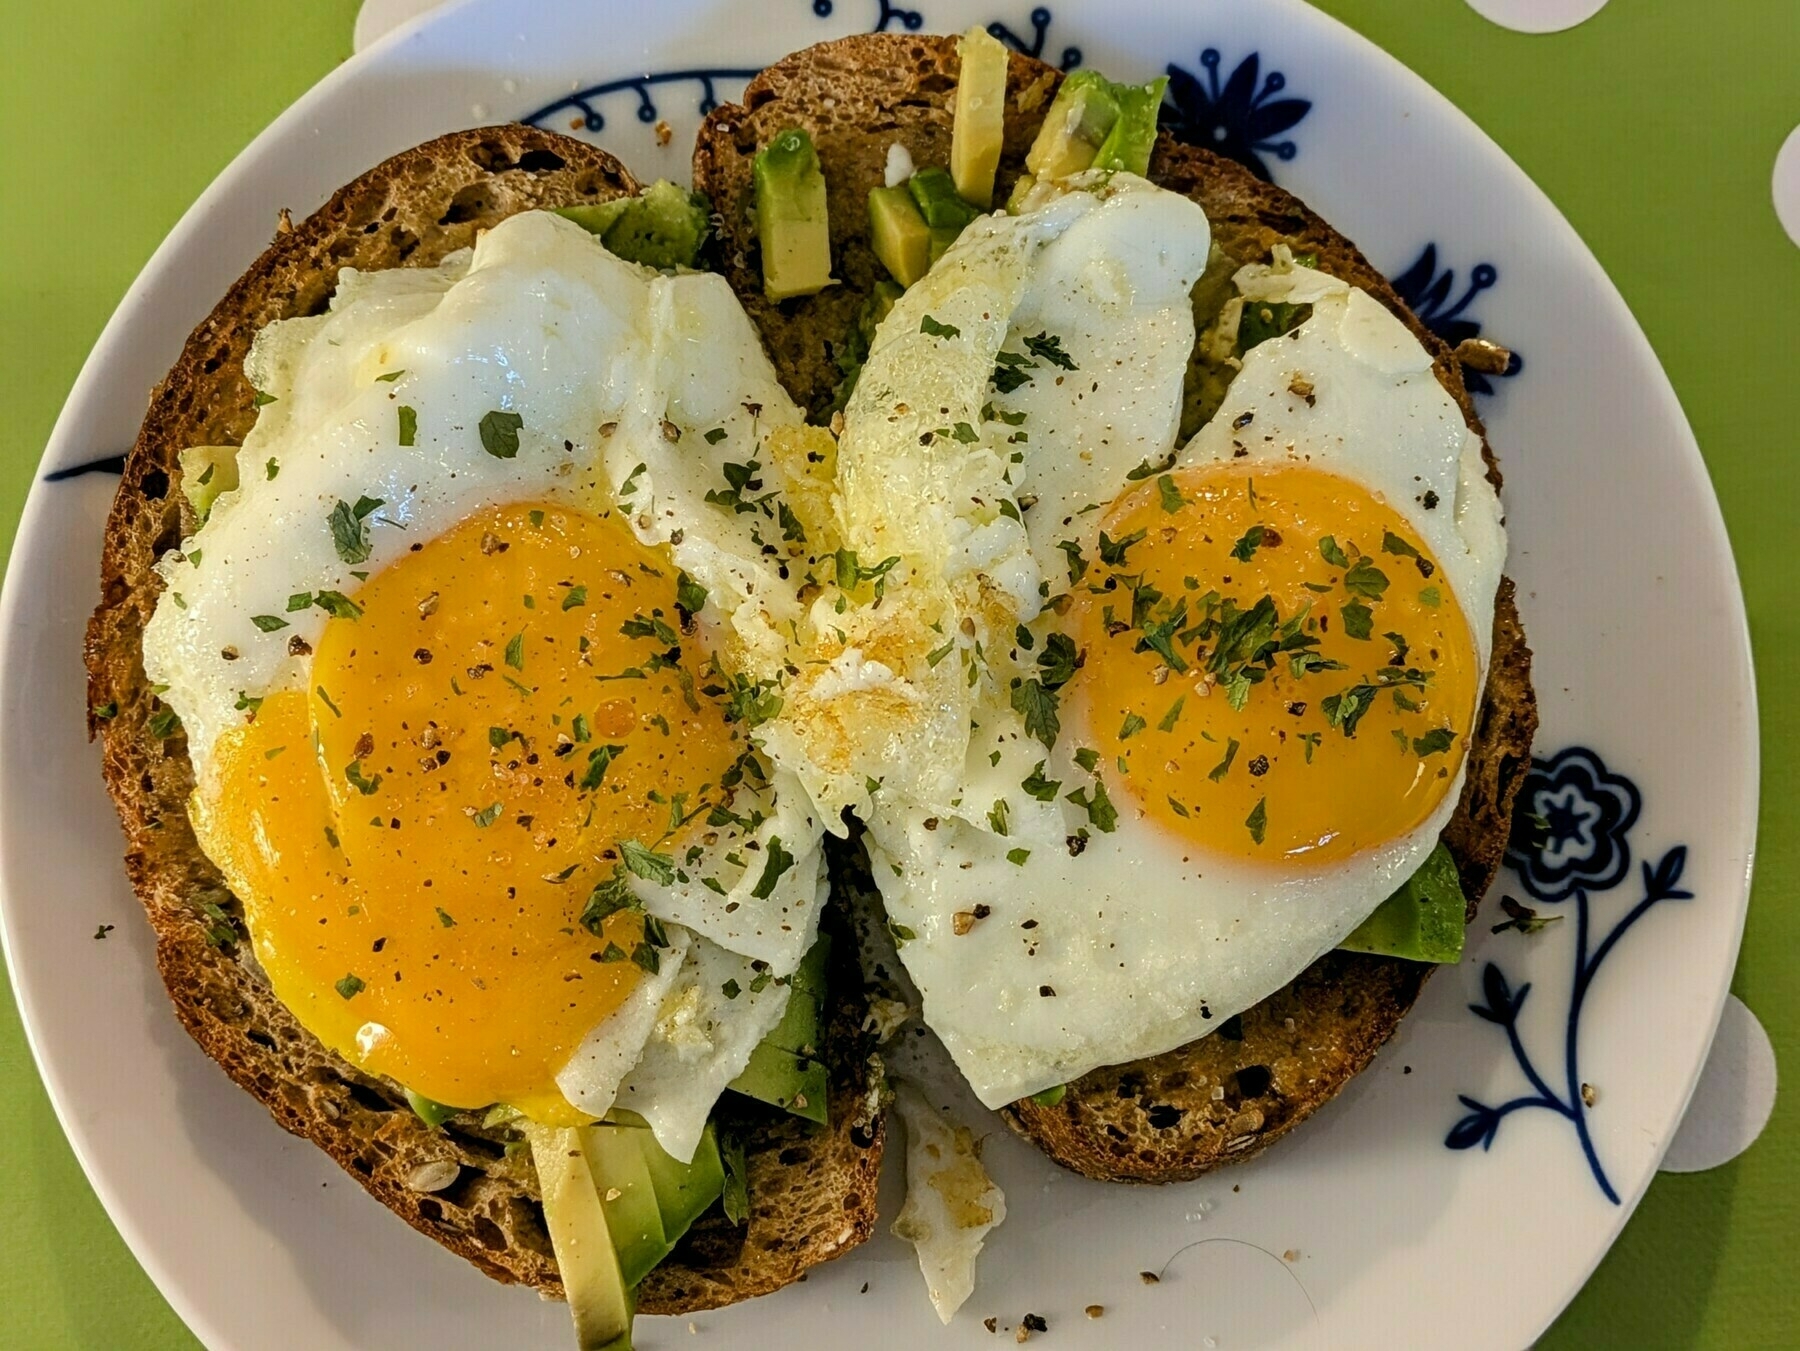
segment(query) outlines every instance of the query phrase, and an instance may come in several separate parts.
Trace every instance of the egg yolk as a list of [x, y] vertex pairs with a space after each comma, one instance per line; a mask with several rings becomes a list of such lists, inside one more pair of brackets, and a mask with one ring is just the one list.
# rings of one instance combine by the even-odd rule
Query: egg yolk
[[1215, 853], [1251, 860], [1330, 864], [1402, 835], [1427, 820], [1456, 779], [1477, 704], [1480, 662], [1470, 627], [1430, 553], [1398, 513], [1359, 484], [1305, 465], [1211, 467], [1173, 472], [1135, 488], [1108, 509], [1099, 554], [1071, 592], [1064, 621], [1081, 662], [1064, 695], [1092, 767], [1158, 825]]
[[615, 878], [626, 841], [670, 857], [704, 826], [705, 804], [720, 801], [747, 745], [708, 688], [677, 606], [679, 573], [615, 520], [545, 503], [486, 510], [371, 577], [326, 626], [304, 690], [272, 694], [220, 742], [213, 791], [196, 795], [192, 813], [202, 842], [244, 904], [256, 954], [281, 1001], [332, 1050], [435, 1101], [464, 1108], [506, 1102], [548, 1122], [572, 1119], [553, 1079], [586, 1034], [609, 1016], [660, 958], [643, 917], [631, 906], [581, 920], [594, 887]]

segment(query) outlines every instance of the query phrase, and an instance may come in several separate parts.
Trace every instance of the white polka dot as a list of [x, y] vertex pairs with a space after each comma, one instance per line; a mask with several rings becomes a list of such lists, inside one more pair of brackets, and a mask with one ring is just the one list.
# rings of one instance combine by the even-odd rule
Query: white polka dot
[[1769, 1036], [1755, 1016], [1737, 997], [1728, 995], [1719, 1028], [1692, 1101], [1661, 1166], [1664, 1172], [1688, 1173], [1712, 1169], [1738, 1156], [1756, 1140], [1770, 1119], [1777, 1093], [1777, 1065]]
[[1772, 183], [1772, 192], [1776, 213], [1788, 235], [1796, 244], [1800, 244], [1800, 127], [1796, 127], [1785, 140], [1776, 158]]
[[1470, 7], [1495, 24], [1518, 32], [1539, 34], [1565, 30], [1584, 22], [1603, 9], [1608, 0], [1468, 0]]

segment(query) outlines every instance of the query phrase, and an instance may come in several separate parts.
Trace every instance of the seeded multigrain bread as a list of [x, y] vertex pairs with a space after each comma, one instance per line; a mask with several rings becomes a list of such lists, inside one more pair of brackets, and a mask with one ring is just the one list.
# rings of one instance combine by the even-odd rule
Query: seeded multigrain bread
[[[868, 246], [865, 203], [869, 189], [883, 182], [889, 145], [900, 142], [918, 165], [949, 163], [954, 92], [960, 65], [954, 38], [879, 33], [832, 42], [789, 56], [751, 81], [740, 104], [722, 106], [707, 117], [695, 152], [695, 186], [710, 194], [718, 214], [720, 265], [759, 326], [794, 397], [822, 416], [842, 375], [835, 360], [873, 283], [885, 275]], [[1377, 1052], [1418, 997], [1431, 967], [1397, 960], [1332, 952], [1285, 988], [1207, 1038], [1163, 1055], [1086, 1074], [1052, 1108], [1021, 1101], [1004, 1110], [1009, 1123], [1062, 1164], [1094, 1178], [1169, 1182], [1194, 1177], [1221, 1163], [1252, 1157], [1335, 1095]], [[1317, 255], [1319, 267], [1364, 289], [1404, 320], [1435, 359], [1436, 374], [1477, 434], [1483, 431], [1451, 352], [1411, 312], [1353, 244], [1295, 198], [1229, 161], [1164, 135], [1158, 141], [1148, 176], [1204, 207], [1217, 245], [1240, 264], [1267, 260], [1278, 241]], [[1445, 836], [1471, 899], [1487, 891], [1504, 853], [1510, 810], [1537, 723], [1529, 657], [1510, 581], [1502, 581], [1495, 610], [1493, 664], [1471, 747], [1466, 788]], [[814, 138], [827, 182], [835, 285], [816, 296], [771, 304], [762, 295], [753, 213], [752, 156], [786, 126], [803, 126]], [[1061, 76], [1042, 63], [1014, 52], [1010, 61], [997, 201], [1006, 199]], [[1499, 472], [1489, 451], [1489, 477], [1498, 489]]]
[[[180, 1019], [200, 1046], [292, 1132], [315, 1141], [390, 1210], [494, 1277], [562, 1293], [529, 1156], [468, 1113], [435, 1130], [415, 1117], [396, 1084], [360, 1073], [321, 1045], [273, 996], [243, 939], [239, 906], [195, 841], [185, 807], [195, 779], [181, 734], [159, 740], [149, 722], [158, 705], [141, 666], [141, 638], [161, 588], [152, 564], [194, 527], [179, 486], [178, 452], [189, 445], [239, 445], [255, 420], [255, 397], [241, 366], [255, 332], [271, 321], [323, 311], [341, 269], [434, 265], [507, 216], [532, 208], [602, 201], [637, 192], [638, 184], [615, 158], [583, 143], [528, 127], [511, 126], [448, 135], [392, 158], [342, 189], [311, 218], [283, 230], [188, 340], [178, 362], [154, 392], [107, 525], [100, 604], [90, 623], [86, 650], [90, 689], [91, 729], [103, 742], [105, 777], [125, 830], [127, 867], [156, 934], [158, 967]], [[862, 1241], [872, 1230], [882, 1127], [872, 1099], [859, 979], [853, 969], [833, 971], [834, 1009], [822, 1050], [832, 1070], [831, 1128], [822, 1131], [747, 1103], [730, 1104], [731, 1125], [746, 1141], [752, 1214], [745, 1228], [708, 1216], [639, 1291], [645, 1313], [693, 1311], [772, 1291]]]

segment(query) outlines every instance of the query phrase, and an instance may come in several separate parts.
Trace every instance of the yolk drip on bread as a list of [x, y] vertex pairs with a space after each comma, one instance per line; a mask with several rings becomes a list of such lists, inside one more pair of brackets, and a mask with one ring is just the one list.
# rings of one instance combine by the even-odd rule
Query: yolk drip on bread
[[1330, 864], [1404, 835], [1428, 819], [1457, 779], [1479, 694], [1479, 657], [1471, 629], [1427, 549], [1401, 516], [1360, 483], [1304, 465], [1183, 469], [1143, 484], [1117, 500], [1105, 519], [1103, 557], [1071, 592], [1070, 625], [1083, 661], [1069, 692], [1083, 704], [1089, 744], [1144, 814], [1175, 836], [1240, 859]]
[[719, 704], [694, 685], [695, 655], [683, 655], [677, 571], [615, 520], [544, 502], [484, 510], [370, 578], [351, 600], [361, 613], [332, 619], [313, 658], [309, 690], [269, 695], [251, 721], [220, 739], [216, 792], [192, 804], [202, 843], [244, 902], [257, 956], [282, 1002], [333, 1050], [438, 1102], [470, 1108], [501, 1101], [553, 1122], [572, 1114], [553, 1078], [585, 1035], [621, 1005], [656, 958], [634, 908], [580, 922], [589, 891], [614, 875], [627, 842], [673, 855], [707, 828], [688, 811], [728, 776], [744, 747]]

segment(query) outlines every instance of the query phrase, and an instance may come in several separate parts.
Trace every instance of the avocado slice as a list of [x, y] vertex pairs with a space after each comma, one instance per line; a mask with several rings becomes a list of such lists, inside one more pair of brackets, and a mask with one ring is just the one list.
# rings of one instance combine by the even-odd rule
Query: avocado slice
[[405, 1089], [405, 1095], [409, 1105], [417, 1116], [427, 1125], [434, 1128], [441, 1126], [458, 1113], [460, 1109], [433, 1101], [409, 1089]]
[[237, 462], [238, 446], [196, 446], [182, 450], [178, 455], [182, 490], [202, 522], [206, 519], [214, 502], [221, 493], [235, 490], [239, 483]]
[[708, 1122], [691, 1162], [685, 1165], [664, 1151], [647, 1127], [631, 1133], [640, 1150], [658, 1201], [664, 1233], [670, 1245], [675, 1244], [687, 1230], [723, 1193], [725, 1173], [714, 1124]]
[[582, 1140], [602, 1201], [623, 1281], [632, 1289], [665, 1257], [671, 1246], [665, 1234], [659, 1201], [641, 1142], [650, 1135], [647, 1130], [604, 1124], [582, 1128]]
[[753, 171], [758, 231], [765, 296], [772, 301], [813, 294], [832, 284], [826, 185], [810, 135], [804, 130], [788, 127], [755, 157]]
[[873, 188], [869, 193], [868, 204], [872, 249], [895, 280], [903, 286], [909, 286], [924, 276], [931, 262], [931, 232], [908, 190], [902, 186]]
[[631, 1351], [632, 1306], [611, 1237], [605, 1211], [588, 1159], [581, 1130], [549, 1127], [526, 1121], [524, 1127], [539, 1177], [545, 1219], [574, 1323], [579, 1351]]
[[991, 206], [996, 172], [1002, 148], [1008, 55], [1005, 46], [982, 26], [974, 25], [960, 39], [961, 69], [955, 97], [950, 172], [960, 197], [985, 210]]
[[823, 1063], [810, 1054], [785, 1050], [766, 1040], [756, 1046], [745, 1069], [730, 1085], [733, 1090], [820, 1125], [828, 1122], [828, 1073]]
[[1447, 848], [1440, 841], [1417, 871], [1339, 945], [1345, 950], [1434, 963], [1453, 963], [1460, 960], [1464, 944], [1466, 904], [1455, 862]]
[[1026, 168], [1037, 180], [1062, 178], [1089, 168], [1121, 113], [1112, 83], [1093, 70], [1076, 70], [1065, 78], [1026, 157]]
[[826, 973], [830, 951], [830, 938], [822, 934], [793, 973], [790, 997], [781, 1021], [756, 1047], [744, 1071], [729, 1085], [733, 1090], [820, 1124], [826, 1123], [829, 1080], [825, 1065], [817, 1057], [820, 1017], [826, 990]]
[[1112, 85], [1112, 93], [1118, 108], [1118, 115], [1095, 154], [1091, 167], [1099, 169], [1123, 170], [1142, 176], [1147, 172], [1158, 129], [1157, 122], [1168, 78], [1162, 75], [1142, 86], [1119, 84]]
[[935, 229], [950, 229], [958, 232], [981, 214], [980, 210], [961, 197], [950, 174], [938, 166], [929, 166], [914, 172], [906, 186], [927, 225]]
[[710, 227], [710, 204], [704, 194], [688, 191], [669, 181], [660, 179], [638, 196], [558, 208], [554, 211], [596, 235], [607, 249], [623, 259], [664, 270], [696, 266]]

